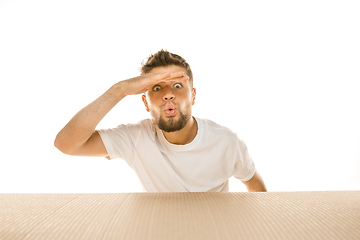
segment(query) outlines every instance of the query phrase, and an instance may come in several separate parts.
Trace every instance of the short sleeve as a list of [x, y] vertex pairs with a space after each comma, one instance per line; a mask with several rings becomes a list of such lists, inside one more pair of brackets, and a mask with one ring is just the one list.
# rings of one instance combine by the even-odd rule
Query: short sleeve
[[133, 138], [129, 128], [127, 125], [119, 125], [118, 127], [109, 129], [105, 129], [97, 130], [103, 142], [108, 154], [110, 159], [119, 158], [123, 159], [129, 162], [133, 157], [135, 146], [134, 148]]
[[242, 181], [247, 181], [249, 180], [254, 176], [255, 172], [255, 165], [249, 154], [248, 149], [243, 140], [237, 139], [237, 143], [238, 153], [236, 159], [233, 176], [238, 179]]

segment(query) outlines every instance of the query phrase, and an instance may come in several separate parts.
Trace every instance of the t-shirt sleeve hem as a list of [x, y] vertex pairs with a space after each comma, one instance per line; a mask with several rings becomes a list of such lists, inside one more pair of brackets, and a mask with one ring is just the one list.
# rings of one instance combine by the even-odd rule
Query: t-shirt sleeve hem
[[109, 137], [104, 131], [100, 130], [96, 130], [99, 134], [102, 140], [107, 152], [110, 159], [114, 159], [117, 158], [114, 153], [115, 152], [113, 147], [111, 143], [111, 141]]
[[252, 180], [252, 178], [255, 174], [256, 170], [257, 169], [253, 168], [249, 175], [246, 177], [245, 178], [241, 178], [234, 176], [236, 178], [243, 182], [249, 181], [251, 178]]

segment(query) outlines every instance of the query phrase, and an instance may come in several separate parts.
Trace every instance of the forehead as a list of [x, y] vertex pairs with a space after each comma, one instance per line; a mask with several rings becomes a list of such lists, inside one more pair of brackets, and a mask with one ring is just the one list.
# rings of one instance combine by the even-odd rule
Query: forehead
[[156, 67], [150, 70], [149, 73], [158, 73], [171, 72], [175, 72], [182, 71], [186, 73], [186, 69], [182, 67], [175, 65], [168, 65], [170, 66], [166, 66]]

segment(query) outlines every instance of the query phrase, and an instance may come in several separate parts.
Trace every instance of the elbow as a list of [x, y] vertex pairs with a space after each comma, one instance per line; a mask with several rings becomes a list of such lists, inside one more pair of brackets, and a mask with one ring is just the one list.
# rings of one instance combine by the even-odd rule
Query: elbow
[[61, 136], [57, 135], [54, 141], [54, 145], [58, 150], [64, 154], [74, 156], [82, 156], [80, 155], [79, 155], [79, 151], [80, 145], [77, 145], [72, 142], [71, 139], [63, 138]]
[[61, 140], [61, 136], [60, 138], [59, 135], [57, 135], [54, 141], [54, 144], [55, 148], [56, 148], [63, 153], [67, 155], [72, 155], [69, 149], [69, 147], [68, 149], [64, 143], [64, 140]]
[[56, 148], [63, 153], [66, 154], [64, 150], [63, 146], [60, 140], [59, 141], [59, 137], [57, 136], [54, 141], [54, 147]]

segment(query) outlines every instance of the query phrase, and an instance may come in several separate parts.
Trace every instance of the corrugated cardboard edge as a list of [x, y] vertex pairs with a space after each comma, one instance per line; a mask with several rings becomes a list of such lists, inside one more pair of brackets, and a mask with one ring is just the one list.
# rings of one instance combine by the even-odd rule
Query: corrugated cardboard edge
[[258, 193], [102, 193], [80, 194], [0, 194], [0, 240], [37, 239], [150, 239], [162, 240], [181, 239], [189, 240], [194, 239], [218, 240], [231, 239], [352, 239], [360, 240], [360, 191], [332, 191], [328, 192], [280, 192]]

